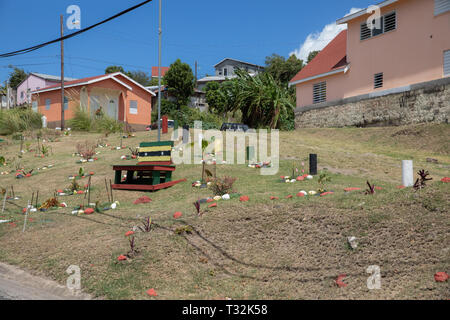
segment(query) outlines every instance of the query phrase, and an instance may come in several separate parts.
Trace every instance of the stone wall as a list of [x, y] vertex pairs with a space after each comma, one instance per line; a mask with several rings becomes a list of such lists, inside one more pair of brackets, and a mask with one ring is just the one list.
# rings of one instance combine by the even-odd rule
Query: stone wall
[[450, 115], [450, 77], [418, 84], [379, 93], [360, 96], [298, 108], [295, 110], [296, 118], [296, 128], [359, 126], [357, 127], [374, 126], [403, 125], [423, 122], [448, 123]]

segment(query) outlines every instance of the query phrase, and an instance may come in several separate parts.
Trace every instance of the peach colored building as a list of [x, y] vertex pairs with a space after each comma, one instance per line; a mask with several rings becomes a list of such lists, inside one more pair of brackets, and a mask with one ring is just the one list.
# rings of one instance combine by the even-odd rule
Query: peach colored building
[[[101, 107], [104, 113], [110, 117], [119, 121], [130, 124], [134, 128], [140, 130], [144, 130], [146, 126], [151, 124], [152, 98], [155, 94], [137, 82], [123, 74], [119, 72], [117, 73], [108, 74], [71, 81], [65, 83], [65, 95], [66, 99], [64, 117], [66, 121], [72, 118], [76, 109], [81, 108], [89, 112], [93, 117], [97, 110]], [[59, 127], [61, 122], [61, 89], [60, 85], [56, 85], [38, 90], [32, 92], [33, 105], [37, 105], [38, 112], [47, 117], [47, 122], [49, 127]]]
[[450, 76], [450, 0], [388, 0], [378, 4], [380, 16], [373, 16], [377, 12], [365, 9], [337, 20], [337, 24], [347, 24], [348, 29], [342, 32], [333, 40], [307, 65], [289, 82], [291, 86], [296, 85], [297, 101], [297, 108], [362, 95], [378, 96], [391, 93], [407, 91], [410, 85], [444, 78]]

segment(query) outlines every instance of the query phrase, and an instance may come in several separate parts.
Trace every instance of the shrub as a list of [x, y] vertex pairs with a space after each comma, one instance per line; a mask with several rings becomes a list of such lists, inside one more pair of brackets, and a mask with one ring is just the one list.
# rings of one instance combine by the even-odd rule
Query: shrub
[[30, 108], [17, 108], [13, 109], [0, 111], [0, 135], [8, 135], [34, 129], [40, 129], [42, 126], [41, 114], [37, 113]]
[[228, 193], [233, 192], [233, 185], [236, 180], [236, 178], [226, 176], [222, 178], [209, 178], [207, 182], [211, 182], [210, 187], [214, 195], [222, 196]]
[[93, 125], [93, 121], [89, 113], [86, 111], [80, 108], [78, 108], [75, 112], [74, 117], [67, 122], [71, 129], [77, 131], [90, 131]]
[[76, 146], [78, 154], [81, 155], [84, 159], [88, 160], [92, 158], [95, 154], [96, 153], [95, 148], [96, 150], [96, 145], [94, 142], [90, 142], [86, 140], [84, 143], [78, 143]]
[[121, 132], [123, 128], [123, 124], [118, 122], [116, 120], [106, 116], [104, 116], [94, 121], [94, 126], [98, 132], [104, 133], [106, 137], [110, 134], [114, 133]]

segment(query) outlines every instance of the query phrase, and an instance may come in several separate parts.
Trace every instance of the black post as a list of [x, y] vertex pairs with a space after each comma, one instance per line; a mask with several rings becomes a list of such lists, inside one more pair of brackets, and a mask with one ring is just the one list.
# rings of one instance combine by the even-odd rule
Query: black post
[[317, 154], [310, 154], [309, 157], [309, 161], [310, 175], [317, 175]]

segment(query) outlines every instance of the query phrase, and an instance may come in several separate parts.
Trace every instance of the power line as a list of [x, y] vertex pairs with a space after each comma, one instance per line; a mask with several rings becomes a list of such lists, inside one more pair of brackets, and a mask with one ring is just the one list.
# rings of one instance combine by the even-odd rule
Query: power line
[[31, 52], [54, 43], [57, 43], [67, 39], [71, 38], [88, 31], [98, 26], [117, 18], [144, 5], [154, 0], [147, 0], [137, 5], [127, 9], [115, 15], [100, 22], [78, 31], [63, 37], [44, 43], [24, 49], [19, 50], [3, 54], [0, 54], [0, 58], [4, 58], [23, 54]]

